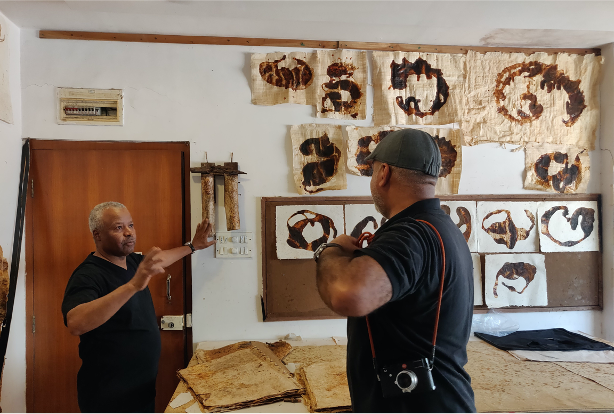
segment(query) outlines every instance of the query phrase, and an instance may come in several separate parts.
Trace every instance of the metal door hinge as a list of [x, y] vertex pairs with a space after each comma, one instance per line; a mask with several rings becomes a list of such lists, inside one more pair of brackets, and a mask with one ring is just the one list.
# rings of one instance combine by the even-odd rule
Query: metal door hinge
[[32, 333], [35, 333], [35, 316], [32, 316]]
[[186, 315], [186, 328], [191, 328], [192, 326], [192, 315], [193, 314], [189, 313], [187, 314]]

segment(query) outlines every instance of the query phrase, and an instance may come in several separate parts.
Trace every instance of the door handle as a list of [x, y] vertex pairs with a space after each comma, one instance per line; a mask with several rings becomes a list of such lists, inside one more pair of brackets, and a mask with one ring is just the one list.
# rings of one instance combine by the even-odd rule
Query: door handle
[[171, 301], [171, 295], [170, 288], [171, 280], [171, 276], [172, 275], [168, 274], [166, 280], [166, 294], [168, 301]]

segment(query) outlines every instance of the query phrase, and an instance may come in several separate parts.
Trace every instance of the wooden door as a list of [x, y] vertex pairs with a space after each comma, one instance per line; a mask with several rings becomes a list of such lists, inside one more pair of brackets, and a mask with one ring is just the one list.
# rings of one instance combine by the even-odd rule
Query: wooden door
[[[127, 206], [134, 220], [137, 236], [135, 251], [144, 253], [154, 245], [166, 250], [184, 243], [189, 225], [188, 191], [189, 163], [189, 147], [187, 143], [106, 143], [33, 140], [31, 154], [31, 167], [26, 218], [27, 313], [34, 326], [27, 338], [27, 412], [78, 412], [76, 378], [81, 362], [78, 356], [79, 337], [71, 336], [63, 323], [61, 305], [66, 284], [73, 271], [95, 248], [88, 226], [88, 214], [94, 206], [104, 201], [118, 201]], [[188, 260], [184, 259], [169, 267], [166, 274], [155, 277], [149, 284], [158, 320], [163, 315], [182, 315], [191, 304], [183, 298], [191, 296]], [[156, 410], [163, 412], [178, 382], [176, 371], [186, 366], [191, 340], [185, 331], [161, 331], [162, 349], [157, 384]], [[171, 300], [167, 300], [166, 275], [171, 274]]]

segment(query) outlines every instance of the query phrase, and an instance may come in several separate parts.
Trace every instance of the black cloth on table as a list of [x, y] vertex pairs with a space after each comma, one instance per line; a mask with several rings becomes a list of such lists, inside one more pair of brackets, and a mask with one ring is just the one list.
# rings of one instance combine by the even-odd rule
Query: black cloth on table
[[508, 335], [501, 337], [475, 332], [475, 336], [504, 351], [516, 350], [539, 351], [553, 351], [604, 350], [614, 350], [614, 347], [579, 334], [568, 331], [562, 328], [552, 328], [554, 329], [535, 330], [517, 331]]

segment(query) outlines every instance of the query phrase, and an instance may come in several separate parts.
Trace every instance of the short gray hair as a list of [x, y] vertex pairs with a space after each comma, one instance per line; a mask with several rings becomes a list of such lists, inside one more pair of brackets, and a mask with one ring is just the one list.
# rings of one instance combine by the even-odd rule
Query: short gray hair
[[111, 202], [106, 202], [96, 205], [91, 211], [89, 217], [89, 228], [92, 234], [94, 230], [99, 230], [102, 228], [103, 224], [102, 216], [105, 210], [109, 208], [113, 208], [126, 209], [124, 205], [118, 202], [109, 201]]
[[392, 174], [396, 176], [397, 180], [402, 184], [406, 186], [425, 185], [436, 186], [438, 178], [417, 170], [408, 169], [396, 167], [392, 167]]

